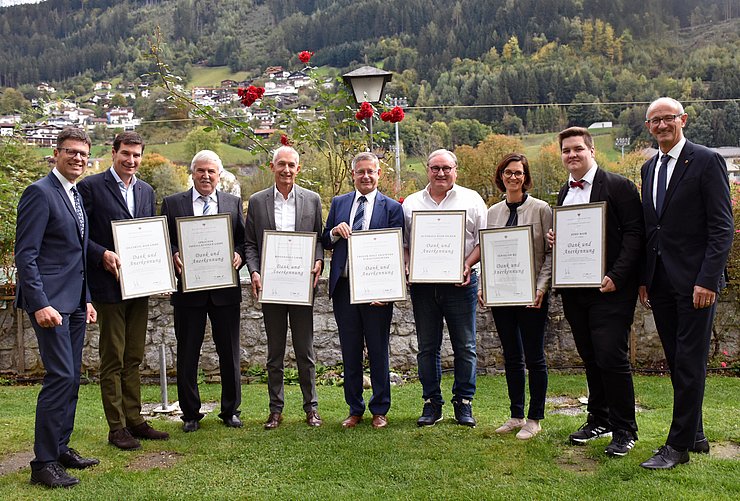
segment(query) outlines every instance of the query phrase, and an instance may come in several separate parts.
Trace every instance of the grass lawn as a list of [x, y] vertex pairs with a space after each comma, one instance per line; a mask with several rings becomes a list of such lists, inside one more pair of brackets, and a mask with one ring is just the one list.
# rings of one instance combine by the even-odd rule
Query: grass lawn
[[187, 85], [188, 88], [199, 87], [216, 87], [220, 86], [220, 82], [224, 80], [229, 79], [239, 82], [244, 80], [248, 75], [247, 71], [242, 71], [234, 73], [226, 66], [207, 67], [203, 66], [193, 66], [190, 80]]
[[[268, 414], [266, 387], [258, 384], [243, 386], [242, 420], [246, 426], [238, 431], [222, 426], [215, 413], [204, 418], [200, 431], [184, 435], [177, 422], [155, 420], [155, 426], [173, 434], [168, 442], [144, 442], [141, 451], [121, 452], [106, 443], [107, 430], [96, 384], [82, 387], [72, 445], [85, 455], [101, 458], [100, 466], [78, 473], [82, 484], [68, 491], [47, 491], [28, 484], [29, 468], [0, 477], [0, 499], [489, 499], [740, 499], [740, 459], [720, 459], [715, 453], [720, 444], [740, 441], [740, 378], [710, 377], [704, 409], [706, 431], [715, 448], [710, 456], [692, 455], [690, 463], [665, 472], [651, 472], [638, 467], [664, 440], [671, 413], [672, 396], [668, 377], [636, 377], [636, 390], [640, 405], [646, 409], [637, 415], [641, 438], [627, 458], [611, 459], [602, 454], [609, 439], [598, 440], [583, 448], [566, 445], [567, 435], [581, 425], [585, 417], [548, 414], [543, 424], [544, 431], [530, 442], [520, 442], [512, 435], [498, 436], [493, 430], [509, 416], [504, 376], [481, 376], [473, 410], [480, 424], [472, 430], [453, 423], [451, 405], [445, 405], [445, 419], [432, 428], [418, 429], [414, 423], [421, 408], [421, 388], [417, 382], [394, 388], [389, 429], [375, 431], [367, 419], [354, 430], [343, 430], [340, 425], [347, 412], [340, 387], [319, 387], [319, 403], [325, 426], [312, 430], [303, 421], [298, 386], [286, 386], [285, 422], [278, 430], [265, 431], [261, 424]], [[32, 450], [35, 399], [39, 386], [27, 387], [0, 387], [0, 462], [11, 453]], [[552, 375], [549, 394], [578, 397], [586, 385], [584, 376]], [[177, 461], [169, 468], [138, 469], [133, 466], [144, 457], [160, 457], [160, 452], [176, 453]], [[203, 401], [217, 401], [221, 387], [217, 385], [200, 385]], [[157, 402], [158, 387], [145, 387], [144, 401]], [[449, 399], [450, 377], [444, 379], [445, 394]]]
[[[189, 165], [192, 158], [186, 152], [184, 142], [173, 142], [166, 144], [148, 144], [146, 147], [146, 152], [156, 152], [175, 162], [187, 164]], [[252, 163], [254, 156], [250, 152], [221, 142], [218, 153], [221, 158], [223, 163], [227, 166], [237, 164], [243, 164]]]

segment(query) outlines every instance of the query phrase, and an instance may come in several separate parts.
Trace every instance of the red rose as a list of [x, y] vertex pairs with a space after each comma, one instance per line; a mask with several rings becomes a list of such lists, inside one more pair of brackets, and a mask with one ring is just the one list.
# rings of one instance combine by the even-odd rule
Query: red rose
[[355, 115], [358, 120], [368, 119], [372, 117], [375, 111], [372, 105], [368, 102], [363, 102], [360, 107], [359, 111]]
[[251, 85], [247, 88], [239, 88], [237, 93], [240, 98], [241, 103], [246, 107], [250, 106], [264, 95], [265, 89], [262, 87], [258, 87]]
[[385, 122], [387, 122], [391, 121], [392, 117], [392, 115], [389, 111], [385, 111], [380, 114], [380, 119]]
[[393, 123], [399, 122], [403, 120], [405, 116], [403, 109], [399, 106], [395, 106], [390, 112], [392, 116], [391, 121]]
[[315, 52], [307, 51], [301, 51], [298, 55], [299, 60], [303, 63], [305, 64], [309, 62], [314, 53]]
[[288, 136], [283, 134], [282, 136], [281, 134], [280, 140], [281, 144], [285, 146], [291, 146], [292, 144], [292, 143], [288, 137]]

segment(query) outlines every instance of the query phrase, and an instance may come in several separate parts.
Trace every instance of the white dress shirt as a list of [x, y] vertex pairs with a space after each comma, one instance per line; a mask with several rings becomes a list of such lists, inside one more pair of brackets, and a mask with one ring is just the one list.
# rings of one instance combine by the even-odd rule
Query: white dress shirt
[[[58, 171], [55, 166], [52, 171], [55, 176], [60, 182], [68, 197], [71, 203], [73, 208], [75, 207], [75, 203], [74, 196], [71, 189], [76, 186], [67, 179]], [[80, 195], [80, 203], [82, 206], [82, 200]]]
[[[193, 214], [196, 216], [200, 216], [204, 215], [203, 210], [204, 212], [205, 202], [201, 197], [202, 196], [194, 187], [192, 191]], [[208, 197], [209, 201], [209, 206], [208, 215], [218, 214], [218, 204], [217, 197], [215, 189], [214, 192]]]
[[[593, 182], [598, 166], [594, 161], [591, 167], [580, 180], [574, 179], [570, 174], [568, 181], [570, 187], [568, 192], [565, 197], [562, 204], [564, 206], [590, 203], [590, 198], [593, 185]], [[573, 181], [581, 181], [585, 184], [583, 188], [573, 187], [569, 183]]]
[[279, 231], [295, 231], [296, 211], [296, 201], [295, 190], [293, 186], [286, 200], [274, 184], [274, 211], [276, 230]]
[[448, 210], [466, 210], [465, 255], [466, 259], [479, 243], [479, 230], [487, 228], [487, 208], [484, 201], [476, 191], [454, 184], [444, 198], [438, 205], [434, 200], [429, 191], [429, 185], [424, 189], [407, 196], [403, 203], [403, 209], [405, 221], [404, 236], [404, 246], [408, 248], [410, 244], [412, 217], [413, 211]]
[[134, 187], [137, 181], [136, 175], [132, 176], [131, 182], [129, 184], [127, 188], [124, 182], [119, 176], [113, 167], [111, 167], [110, 171], [117, 183], [122, 196], [128, 208], [130, 215], [134, 218], [135, 212]]
[[[668, 161], [667, 168], [666, 191], [670, 182], [671, 177], [677, 163], [678, 158], [687, 140], [684, 136], [671, 150], [667, 152], [670, 158]], [[656, 167], [654, 171], [653, 187], [652, 191], [653, 201], [654, 208], [656, 206], [658, 178], [663, 152], [659, 150], [659, 152]]]

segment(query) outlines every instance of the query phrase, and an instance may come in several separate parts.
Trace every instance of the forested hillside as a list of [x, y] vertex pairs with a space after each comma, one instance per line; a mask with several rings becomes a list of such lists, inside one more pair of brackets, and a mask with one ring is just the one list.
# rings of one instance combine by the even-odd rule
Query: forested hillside
[[225, 66], [259, 76], [267, 65], [296, 63], [295, 52], [306, 49], [317, 52], [311, 63], [347, 69], [366, 61], [397, 73], [388, 92], [407, 97], [411, 106], [425, 107], [416, 115], [431, 122], [440, 118], [436, 106], [462, 106], [446, 113], [446, 118], [477, 119], [504, 133], [550, 131], [566, 124], [615, 119], [628, 126], [632, 138], [642, 133], [642, 108], [629, 103], [647, 101], [659, 95], [672, 95], [691, 104], [692, 126], [707, 144], [736, 144], [740, 135], [738, 100], [740, 91], [740, 4], [735, 0], [205, 0], [50, 0], [39, 4], [0, 8], [0, 87], [19, 87], [28, 98], [35, 90], [27, 85], [46, 80], [74, 96], [93, 80], [118, 78], [134, 83], [153, 68], [148, 55], [150, 39], [159, 26], [164, 40], [163, 55], [175, 72], [187, 78], [193, 65]]

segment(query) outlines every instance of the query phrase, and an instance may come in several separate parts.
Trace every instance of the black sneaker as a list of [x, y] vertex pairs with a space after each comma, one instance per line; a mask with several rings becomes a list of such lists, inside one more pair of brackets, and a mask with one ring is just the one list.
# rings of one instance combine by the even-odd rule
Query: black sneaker
[[606, 455], [620, 457], [625, 456], [634, 446], [637, 439], [633, 433], [627, 430], [614, 430], [611, 443], [606, 447], [605, 451]]
[[423, 409], [422, 414], [417, 421], [417, 426], [421, 427], [426, 426], [432, 426], [438, 422], [442, 420], [442, 406], [432, 402], [430, 400], [426, 400]]
[[472, 414], [472, 408], [470, 400], [463, 399], [459, 401], [453, 401], [453, 406], [454, 410], [455, 418], [458, 424], [471, 427], [476, 427], [476, 421]]
[[602, 426], [591, 422], [587, 422], [579, 428], [579, 430], [569, 435], [570, 443], [574, 445], [583, 445], [591, 440], [602, 437], [611, 437], [612, 433], [608, 427]]

